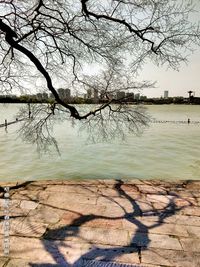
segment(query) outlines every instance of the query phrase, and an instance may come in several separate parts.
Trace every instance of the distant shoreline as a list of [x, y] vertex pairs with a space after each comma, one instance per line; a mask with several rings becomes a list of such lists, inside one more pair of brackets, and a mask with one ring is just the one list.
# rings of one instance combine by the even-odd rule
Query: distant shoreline
[[[155, 102], [145, 101], [140, 101], [140, 100], [136, 102], [124, 102], [124, 104], [132, 105], [136, 105], [140, 104], [145, 105], [200, 105], [200, 100], [198, 103], [198, 101], [193, 103], [187, 102], [168, 102], [160, 100], [154, 101]], [[0, 104], [50, 104], [54, 102], [50, 101], [42, 101], [36, 100], [32, 101], [20, 100], [10, 100], [0, 99]], [[70, 104], [79, 104], [83, 105], [83, 104], [87, 105], [102, 104], [101, 102], [99, 103], [83, 103], [71, 102], [67, 102]], [[113, 104], [115, 104], [114, 102]]]

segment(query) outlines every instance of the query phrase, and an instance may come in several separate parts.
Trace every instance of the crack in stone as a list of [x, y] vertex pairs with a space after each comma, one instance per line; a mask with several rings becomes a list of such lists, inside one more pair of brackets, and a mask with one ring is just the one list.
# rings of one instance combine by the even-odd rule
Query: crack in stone
[[139, 246], [137, 246], [138, 254], [140, 264], [142, 262], [142, 258], [141, 247]]
[[11, 259], [9, 257], [6, 262], [2, 265], [2, 267], [6, 267]]

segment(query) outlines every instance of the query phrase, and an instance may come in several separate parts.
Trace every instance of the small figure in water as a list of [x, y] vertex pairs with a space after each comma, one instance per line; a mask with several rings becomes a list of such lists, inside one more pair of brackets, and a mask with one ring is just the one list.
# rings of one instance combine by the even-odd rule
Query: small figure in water
[[31, 116], [31, 112], [30, 103], [28, 103], [28, 117], [30, 120]]
[[7, 129], [7, 119], [5, 119], [5, 128], [6, 134], [8, 132]]
[[190, 118], [188, 118], [188, 124], [190, 124]]

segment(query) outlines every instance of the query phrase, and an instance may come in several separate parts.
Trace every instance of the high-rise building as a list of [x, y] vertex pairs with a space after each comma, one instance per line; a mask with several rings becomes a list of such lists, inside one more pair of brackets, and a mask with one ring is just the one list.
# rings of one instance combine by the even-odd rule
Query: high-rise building
[[66, 90], [65, 88], [65, 94], [67, 100], [68, 98], [68, 101], [71, 97], [71, 90], [67, 88]]
[[54, 99], [54, 97], [53, 93], [50, 93], [49, 96], [49, 98]]
[[134, 95], [134, 99], [136, 100], [140, 100], [140, 93], [138, 93]]
[[116, 94], [117, 101], [118, 100], [126, 98], [125, 97], [125, 92], [123, 91], [118, 91]]
[[43, 94], [41, 93], [37, 93], [36, 96], [37, 100], [41, 101], [43, 98]]
[[90, 99], [91, 99], [92, 95], [92, 91], [93, 90], [89, 89], [87, 91], [87, 98]]
[[44, 99], [48, 99], [48, 94], [45, 92], [42, 93], [42, 98]]
[[100, 96], [98, 97], [102, 100], [103, 99], [105, 99], [105, 90], [101, 90], [100, 92]]
[[168, 98], [169, 94], [169, 91], [165, 90], [167, 91], [164, 91], [164, 98]]
[[134, 99], [134, 93], [130, 92], [126, 93], [127, 102], [128, 101], [133, 101]]
[[140, 100], [146, 100], [147, 98], [147, 96], [143, 95], [141, 95], [140, 98]]
[[66, 89], [60, 88], [58, 90], [59, 97], [63, 100], [70, 100], [71, 94], [71, 93], [70, 89]]
[[94, 99], [94, 103], [97, 103], [98, 101], [98, 90], [96, 89], [94, 89], [93, 93]]

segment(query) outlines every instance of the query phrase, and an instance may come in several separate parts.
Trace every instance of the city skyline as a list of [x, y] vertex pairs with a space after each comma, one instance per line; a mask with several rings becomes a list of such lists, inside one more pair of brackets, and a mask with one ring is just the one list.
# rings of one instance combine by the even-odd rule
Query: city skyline
[[200, 97], [200, 78], [199, 74], [200, 64], [200, 51], [195, 51], [193, 55], [189, 56], [188, 60], [188, 64], [181, 64], [179, 71], [168, 69], [167, 71], [165, 67], [157, 67], [150, 63], [145, 66], [138, 77], [139, 78], [154, 81], [156, 81], [156, 87], [154, 88], [143, 89], [142, 93], [150, 97], [160, 97], [165, 90], [169, 91], [169, 95], [173, 97], [174, 96], [180, 96], [187, 97], [188, 95], [187, 91], [191, 90], [195, 92], [195, 96]]
[[[180, 65], [178, 70], [170, 69], [165, 65], [163, 66], [157, 66], [151, 62], [149, 62], [143, 66], [142, 70], [140, 70], [138, 75], [136, 78], [137, 81], [148, 81], [155, 82], [155, 88], [148, 88], [140, 90], [133, 90], [134, 93], [140, 92], [141, 95], [144, 95], [150, 98], [153, 97], [159, 97], [163, 96], [163, 91], [169, 91], [169, 96], [173, 97], [178, 96], [188, 97], [188, 91], [190, 90], [195, 92], [195, 97], [200, 97], [200, 77], [199, 73], [200, 65], [200, 49], [193, 47], [194, 51], [193, 54], [189, 55], [187, 59], [189, 61], [186, 63], [184, 62]], [[84, 72], [90, 75], [94, 75], [98, 73], [99, 69], [98, 67], [92, 64], [85, 66]]]
[[[173, 97], [178, 96], [188, 97], [188, 91], [190, 90], [195, 92], [195, 97], [200, 97], [200, 77], [199, 73], [200, 65], [200, 48], [196, 45], [189, 47], [194, 51], [190, 55], [186, 55], [187, 57], [187, 63], [183, 62], [180, 65], [178, 70], [174, 70], [167, 67], [167, 65], [161, 66], [157, 66], [151, 62], [144, 64], [141, 70], [140, 69], [137, 78], [136, 76], [137, 81], [148, 80], [156, 83], [154, 88], [149, 88], [140, 90], [141, 95], [145, 95], [148, 97], [159, 97], [163, 96], [163, 91], [169, 91], [169, 96]], [[200, 1], [194, 1], [195, 5], [194, 9], [197, 11], [189, 15], [193, 22], [199, 22], [200, 14]], [[85, 71], [91, 74], [96, 74], [97, 70], [96, 66], [92, 65], [87, 67]]]

